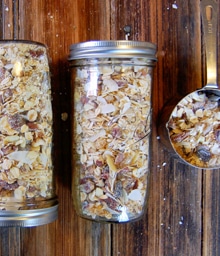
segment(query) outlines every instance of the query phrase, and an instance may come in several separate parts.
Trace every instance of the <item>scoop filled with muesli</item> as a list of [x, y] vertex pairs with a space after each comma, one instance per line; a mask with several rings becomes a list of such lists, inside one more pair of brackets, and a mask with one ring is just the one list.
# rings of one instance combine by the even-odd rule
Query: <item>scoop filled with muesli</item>
[[201, 3], [201, 11], [205, 37], [206, 41], [207, 76], [207, 83], [203, 88], [188, 95], [179, 102], [174, 109], [167, 124], [168, 133], [172, 145], [177, 154], [186, 162], [194, 167], [203, 168], [216, 168], [220, 167], [220, 91], [217, 82], [216, 40], [217, 28], [217, 3], [213, 0], [203, 0]]

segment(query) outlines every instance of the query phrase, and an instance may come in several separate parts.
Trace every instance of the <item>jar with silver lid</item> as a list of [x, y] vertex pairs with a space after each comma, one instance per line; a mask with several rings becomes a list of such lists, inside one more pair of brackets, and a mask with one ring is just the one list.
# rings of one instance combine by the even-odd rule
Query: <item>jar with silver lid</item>
[[72, 106], [72, 194], [76, 212], [82, 217], [90, 220], [121, 223], [140, 219], [145, 211], [148, 193], [150, 151], [151, 115], [151, 90], [153, 75], [153, 71], [156, 61], [156, 45], [147, 42], [121, 40], [123, 41], [90, 41], [71, 45], [69, 59], [71, 70]]
[[52, 157], [52, 139], [53, 133], [52, 129], [53, 119], [51, 101], [51, 89], [49, 69], [49, 65], [46, 46], [37, 42], [21, 40], [4, 40], [0, 42], [0, 226], [21, 226], [21, 227], [42, 225], [54, 221], [57, 217], [57, 212], [58, 202], [55, 194], [53, 170]]

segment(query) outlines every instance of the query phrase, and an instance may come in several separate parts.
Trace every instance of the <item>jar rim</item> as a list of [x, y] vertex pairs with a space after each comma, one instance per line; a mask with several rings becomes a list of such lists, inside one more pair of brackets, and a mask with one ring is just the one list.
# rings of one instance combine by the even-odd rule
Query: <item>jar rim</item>
[[38, 45], [44, 47], [48, 47], [45, 44], [40, 42], [36, 41], [21, 39], [14, 39], [16, 40], [10, 39], [2, 39], [4, 40], [0, 40], [0, 45], [5, 44], [29, 44]]
[[103, 40], [99, 41], [88, 41], [70, 45], [70, 51], [69, 60], [83, 59], [94, 58], [105, 58], [109, 57], [114, 58], [114, 57], [119, 58], [123, 58], [144, 57], [149, 59], [153, 61], [157, 61], [156, 54], [156, 45], [152, 43], [148, 42], [141, 41], [119, 40]]

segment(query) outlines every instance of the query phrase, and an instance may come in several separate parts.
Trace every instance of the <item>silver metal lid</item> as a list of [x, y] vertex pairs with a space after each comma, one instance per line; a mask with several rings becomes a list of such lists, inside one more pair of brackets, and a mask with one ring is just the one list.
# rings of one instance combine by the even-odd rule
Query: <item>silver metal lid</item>
[[32, 210], [24, 210], [10, 211], [4, 210], [6, 211], [0, 211], [0, 227], [32, 227], [47, 224], [52, 222], [56, 220], [58, 216], [58, 204], [51, 207], [47, 208]]
[[156, 54], [156, 45], [148, 42], [122, 40], [120, 41], [89, 41], [71, 45], [70, 50], [69, 60], [93, 58], [131, 58], [136, 57], [141, 58], [145, 57], [150, 59], [148, 60], [157, 61]]

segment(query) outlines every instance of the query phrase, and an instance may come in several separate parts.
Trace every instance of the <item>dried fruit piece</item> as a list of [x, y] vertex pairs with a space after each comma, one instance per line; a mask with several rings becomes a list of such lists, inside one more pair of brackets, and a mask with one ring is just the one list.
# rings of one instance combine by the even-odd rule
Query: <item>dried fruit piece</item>
[[8, 118], [8, 123], [9, 123], [11, 128], [17, 131], [20, 131], [21, 130], [21, 126], [25, 124], [26, 122], [24, 118], [21, 114], [20, 114], [17, 113], [13, 115], [9, 115]]
[[211, 158], [211, 153], [208, 147], [203, 145], [199, 145], [198, 147], [197, 145], [196, 152], [196, 153], [201, 160], [205, 162], [208, 162]]

